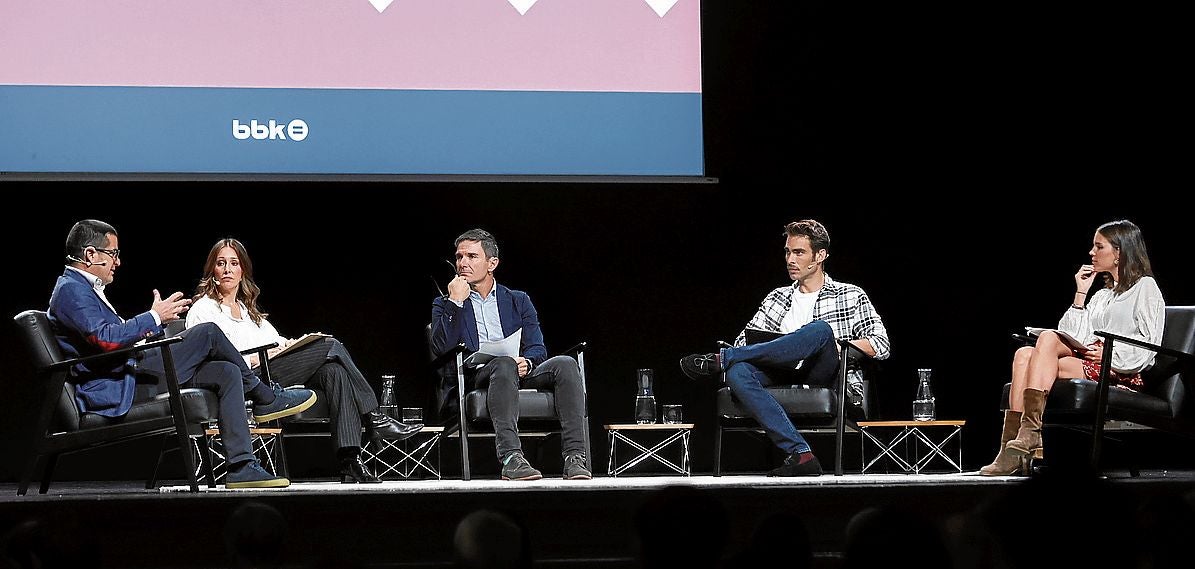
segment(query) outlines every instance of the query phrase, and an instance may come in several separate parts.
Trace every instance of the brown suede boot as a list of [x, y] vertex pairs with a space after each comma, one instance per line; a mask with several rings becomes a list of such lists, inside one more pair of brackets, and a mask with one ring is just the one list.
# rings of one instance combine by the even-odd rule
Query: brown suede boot
[[1048, 392], [1030, 388], [1025, 388], [1024, 393], [1024, 411], [1016, 438], [1007, 443], [1006, 448], [1019, 459], [1023, 457], [1037, 453], [1042, 447], [1041, 431], [1042, 427], [1042, 415], [1045, 408]]
[[1022, 461], [1020, 457], [1009, 453], [1006, 447], [1007, 443], [1017, 435], [1023, 412], [1008, 410], [1005, 413], [1003, 429], [1000, 441], [999, 452], [992, 463], [980, 469], [980, 474], [987, 476], [1008, 476], [1022, 474]]

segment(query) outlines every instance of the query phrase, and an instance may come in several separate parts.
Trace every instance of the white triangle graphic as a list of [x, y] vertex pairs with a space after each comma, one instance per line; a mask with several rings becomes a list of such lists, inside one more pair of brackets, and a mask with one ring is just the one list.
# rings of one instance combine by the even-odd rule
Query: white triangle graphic
[[645, 0], [649, 5], [660, 17], [664, 17], [667, 12], [679, 1], [677, 0]]
[[525, 15], [525, 13], [539, 0], [507, 0], [521, 15]]
[[395, 0], [368, 0], [375, 8], [380, 14]]

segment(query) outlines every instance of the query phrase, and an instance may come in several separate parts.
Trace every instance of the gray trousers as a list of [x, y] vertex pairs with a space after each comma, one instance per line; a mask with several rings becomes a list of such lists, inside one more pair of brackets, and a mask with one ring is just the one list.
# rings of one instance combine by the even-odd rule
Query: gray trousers
[[473, 379], [477, 387], [488, 385], [487, 406], [494, 427], [497, 455], [500, 461], [513, 452], [522, 451], [517, 428], [518, 414], [518, 390], [522, 388], [554, 391], [556, 410], [562, 427], [561, 446], [563, 456], [585, 452], [583, 429], [584, 425], [584, 402], [579, 367], [575, 359], [568, 356], [555, 356], [538, 365], [524, 378], [519, 379], [515, 359], [508, 357], [496, 357], [476, 371]]
[[330, 413], [332, 435], [338, 448], [351, 447], [361, 447], [362, 415], [376, 410], [379, 405], [372, 388], [341, 342], [332, 338], [326, 338], [307, 345], [298, 351], [270, 361], [271, 378], [282, 386], [303, 385], [309, 388], [318, 388], [326, 394]]

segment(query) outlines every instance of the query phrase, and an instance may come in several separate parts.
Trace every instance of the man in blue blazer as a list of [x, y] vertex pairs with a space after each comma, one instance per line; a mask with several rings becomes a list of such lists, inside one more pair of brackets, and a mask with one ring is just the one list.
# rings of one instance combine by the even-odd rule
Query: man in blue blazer
[[[191, 302], [178, 291], [163, 299], [155, 289], [151, 308], [128, 321], [120, 317], [105, 296], [105, 287], [111, 284], [121, 263], [117, 232], [111, 225], [95, 219], [77, 222], [69, 232], [65, 247], [67, 264], [51, 295], [48, 316], [60, 347], [67, 358], [98, 354], [123, 348], [161, 332], [163, 324], [178, 319]], [[280, 390], [265, 384], [249, 370], [240, 354], [215, 324], [203, 324], [182, 332], [183, 340], [171, 347], [179, 383], [215, 390], [219, 401], [219, 423], [224, 446], [228, 452], [227, 489], [288, 487], [290, 481], [264, 471], [252, 453], [245, 409], [246, 396], [254, 402], [254, 419], [265, 421], [295, 414], [313, 405], [316, 395], [309, 390]], [[71, 380], [77, 383], [76, 402], [81, 412], [110, 417], [123, 417], [132, 407], [137, 374], [161, 376], [165, 369], [159, 348], [142, 353], [138, 358], [103, 360], [74, 366]]]
[[[463, 342], [471, 352], [477, 352], [482, 341], [499, 341], [522, 329], [519, 356], [494, 358], [478, 368], [467, 371], [467, 380], [478, 386], [488, 385], [488, 410], [494, 427], [497, 455], [502, 465], [501, 477], [506, 480], [536, 480], [543, 476], [524, 458], [517, 429], [518, 411], [518, 389], [553, 389], [562, 428], [563, 475], [565, 479], [590, 479], [584, 444], [584, 397], [578, 363], [568, 355], [548, 358], [536, 311], [527, 294], [495, 283], [494, 272], [499, 263], [498, 245], [490, 232], [473, 228], [455, 240], [456, 277], [448, 284], [448, 295], [435, 298], [432, 311], [432, 350], [439, 357]], [[445, 377], [439, 391], [442, 408], [451, 407], [455, 400], [456, 380]]]

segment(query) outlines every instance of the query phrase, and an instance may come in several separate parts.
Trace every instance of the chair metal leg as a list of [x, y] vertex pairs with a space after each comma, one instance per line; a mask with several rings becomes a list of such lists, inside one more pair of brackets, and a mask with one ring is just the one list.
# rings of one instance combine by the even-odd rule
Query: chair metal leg
[[1113, 353], [1114, 338], [1107, 338], [1104, 346], [1105, 354], [1101, 362], [1099, 381], [1097, 387], [1097, 392], [1094, 423], [1092, 431], [1092, 440], [1089, 460], [1091, 472], [1098, 473], [1106, 410], [1107, 406], [1109, 383], [1111, 367], [1111, 358], [1107, 356]]
[[34, 453], [29, 459], [22, 472], [17, 492], [18, 497], [26, 495], [29, 486], [42, 455]]
[[151, 475], [147, 480], [145, 487], [146, 490], [150, 490], [156, 487], [156, 483], [158, 478], [158, 474], [165, 454], [167, 450], [166, 446], [170, 436], [168, 435], [162, 435], [156, 461], [152, 470]]
[[467, 481], [471, 480], [470, 462], [468, 444], [468, 427], [463, 412], [460, 417], [461, 423], [459, 432], [460, 442], [460, 450], [462, 465], [462, 480]]
[[184, 461], [188, 483], [191, 491], [197, 494], [199, 490], [194, 461], [189, 449], [190, 443], [190, 436], [187, 429], [188, 424], [182, 407], [180, 390], [178, 384], [172, 352], [170, 345], [165, 345], [160, 349], [165, 370], [171, 408], [178, 445]]
[[716, 430], [715, 448], [714, 457], [714, 477], [721, 477], [722, 451], [722, 445], [723, 429], [720, 423]]
[[840, 375], [838, 385], [837, 415], [835, 423], [836, 448], [835, 469], [834, 476], [843, 476], [844, 435], [846, 415], [847, 383], [848, 367], [849, 343], [844, 342], [841, 347], [840, 360]]
[[42, 478], [39, 489], [39, 494], [46, 494], [48, 491], [59, 454], [58, 452], [54, 452], [46, 455]]
[[214, 464], [212, 448], [212, 437], [207, 434], [205, 429], [202, 435], [202, 453], [207, 458], [200, 458], [203, 462], [204, 477], [207, 484], [208, 488], [216, 488], [216, 483], [214, 469]]
[[280, 432], [276, 438], [276, 453], [278, 456], [276, 463], [279, 470], [276, 474], [289, 479], [289, 468], [287, 462], [286, 453], [284, 445], [284, 432]]

